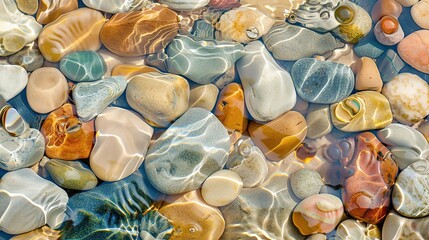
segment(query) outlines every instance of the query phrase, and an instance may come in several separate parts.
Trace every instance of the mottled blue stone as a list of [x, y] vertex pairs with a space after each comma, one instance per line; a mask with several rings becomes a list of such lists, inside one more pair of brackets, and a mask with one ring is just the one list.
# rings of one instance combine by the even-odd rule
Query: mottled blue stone
[[291, 75], [298, 95], [306, 101], [313, 103], [329, 104], [343, 100], [352, 92], [355, 83], [354, 79], [354, 75], [351, 69], [347, 65], [326, 61], [321, 61], [311, 58], [304, 58], [295, 62], [291, 71]]
[[199, 20], [195, 21], [192, 29], [191, 34], [196, 37], [204, 38], [209, 39], [214, 39], [215, 37], [215, 33], [214, 35], [215, 30], [213, 26], [213, 25], [210, 24], [203, 20]]
[[130, 176], [117, 182], [105, 182], [90, 191], [79, 193], [71, 197], [68, 203], [68, 207], [70, 219], [66, 221], [61, 227], [61, 239], [79, 239], [83, 240], [104, 239], [109, 239], [113, 240], [120, 239], [139, 239], [141, 222], [143, 217], [143, 213], [152, 205], [153, 201], [161, 199], [162, 195], [153, 188], [147, 180], [143, 171], [139, 170]]
[[199, 84], [207, 84], [212, 82], [221, 76], [232, 67], [233, 67], [236, 61], [244, 55], [244, 46], [236, 42], [218, 41], [211, 39], [203, 39], [190, 36], [179, 35], [166, 47], [166, 53], [168, 57], [166, 61], [168, 72], [171, 73], [181, 75]]
[[92, 51], [81, 51], [77, 52], [74, 52], [67, 55], [60, 61], [59, 68], [62, 73], [69, 79], [73, 81], [78, 82], [93, 81], [98, 80], [106, 73], [107, 67], [105, 61], [99, 53]]
[[29, 125], [31, 128], [40, 129], [42, 123], [47, 116], [49, 114], [39, 114], [33, 111], [29, 105], [27, 100], [26, 93], [26, 89], [24, 89], [21, 93], [16, 96], [8, 101], [9, 104], [15, 108], [22, 117]]
[[397, 53], [391, 49], [389, 49], [376, 61], [380, 74], [382, 78], [383, 82], [388, 82], [392, 80], [395, 76], [397, 76], [405, 64], [404, 63]]

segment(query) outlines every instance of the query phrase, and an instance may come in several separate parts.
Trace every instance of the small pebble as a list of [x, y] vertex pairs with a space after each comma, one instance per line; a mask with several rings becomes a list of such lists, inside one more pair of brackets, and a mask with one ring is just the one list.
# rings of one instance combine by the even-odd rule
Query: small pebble
[[236, 199], [240, 193], [242, 189], [243, 185], [243, 181], [238, 174], [230, 170], [221, 170], [214, 173], [207, 178], [204, 182], [201, 188], [201, 194], [204, 200], [209, 204], [213, 206], [224, 206], [230, 203]]
[[191, 89], [190, 91], [189, 102], [189, 108], [198, 107], [199, 107], [209, 110], [207, 111], [212, 111], [215, 106], [219, 93], [219, 90], [217, 86], [213, 84], [208, 84], [204, 85], [201, 85]]
[[429, 0], [422, 0], [418, 2], [417, 1], [419, 0], [412, 0], [413, 2], [417, 2], [412, 6], [411, 10], [411, 14], [412, 18], [417, 25], [424, 29], [429, 29], [429, 23], [428, 19], [429, 13]]
[[317, 171], [309, 169], [304, 168], [299, 170], [292, 174], [290, 181], [291, 181], [291, 185], [293, 192], [298, 198], [303, 199], [319, 193], [321, 189], [322, 186], [324, 185], [322, 179], [320, 175]]
[[375, 4], [372, 9], [371, 15], [372, 19], [374, 22], [378, 22], [383, 16], [392, 16], [398, 19], [402, 12], [402, 5], [395, 0], [377, 0]]
[[51, 67], [44, 67], [36, 70], [32, 72], [28, 79], [28, 82], [26, 90], [27, 98], [29, 104], [32, 110], [38, 113], [48, 113], [60, 107], [67, 102], [69, 95], [69, 87], [66, 79], [62, 73], [58, 69]]
[[376, 38], [380, 43], [385, 45], [387, 46], [391, 46], [395, 45], [404, 39], [404, 33], [402, 28], [398, 21], [395, 17], [391, 16], [383, 16], [377, 23], [374, 28], [374, 33]]
[[405, 37], [398, 45], [397, 50], [400, 57], [406, 62], [414, 68], [424, 73], [429, 74], [429, 30], [420, 30], [412, 33]]
[[79, 51], [68, 54], [60, 61], [59, 70], [69, 79], [76, 82], [83, 82], [99, 80], [105, 73], [107, 69], [106, 63], [100, 54], [96, 52], [92, 51]]
[[306, 137], [312, 139], [316, 139], [324, 136], [330, 133], [333, 127], [331, 120], [330, 114], [329, 105], [315, 104], [310, 104], [306, 117], [306, 121], [308, 126], [307, 129], [307, 133]]
[[404, 66], [405, 65], [403, 61], [401, 59], [396, 52], [391, 49], [388, 49], [377, 61], [377, 66], [379, 70], [382, 79], [384, 83], [391, 81], [394, 77], [396, 77]]
[[357, 74], [356, 76], [355, 89], [359, 91], [371, 90], [374, 91], [381, 92], [383, 84], [383, 82], [376, 64], [371, 58], [366, 57], [362, 57], [361, 60], [362, 65], [360, 70]]
[[29, 72], [31, 72], [37, 69], [42, 67], [44, 62], [44, 59], [42, 55], [38, 49], [26, 48], [9, 57], [7, 61], [11, 64], [20, 66], [22, 67]]

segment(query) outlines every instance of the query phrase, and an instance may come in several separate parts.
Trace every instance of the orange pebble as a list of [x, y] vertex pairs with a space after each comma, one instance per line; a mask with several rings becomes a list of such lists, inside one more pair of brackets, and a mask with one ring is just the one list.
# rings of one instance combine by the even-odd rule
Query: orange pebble
[[381, 30], [386, 34], [391, 34], [395, 33], [398, 29], [399, 27], [399, 23], [397, 19], [395, 17], [391, 16], [384, 16], [380, 21]]

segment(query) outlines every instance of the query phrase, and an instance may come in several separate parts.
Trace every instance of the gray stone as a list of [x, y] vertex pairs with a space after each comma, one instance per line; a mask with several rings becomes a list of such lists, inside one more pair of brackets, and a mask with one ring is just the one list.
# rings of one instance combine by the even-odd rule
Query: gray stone
[[307, 138], [314, 139], [322, 137], [330, 133], [333, 127], [331, 120], [329, 105], [314, 104], [310, 104], [307, 113], [306, 117], [307, 127]]
[[323, 183], [322, 179], [320, 175], [317, 171], [310, 169], [300, 169], [292, 174], [290, 181], [291, 181], [291, 187], [295, 195], [296, 196], [301, 199], [304, 199], [310, 196], [315, 195], [319, 193], [323, 184]]
[[9, 57], [7, 61], [11, 64], [16, 65], [23, 67], [26, 71], [31, 72], [37, 69], [42, 67], [44, 63], [44, 59], [43, 56], [39, 50], [37, 49], [26, 48]]
[[198, 189], [207, 177], [213, 173], [223, 168], [227, 160], [230, 143], [229, 136], [226, 129], [216, 117], [210, 112], [205, 109], [199, 108], [191, 108], [186, 112], [177, 120], [150, 146], [144, 162], [147, 175], [151, 183], [160, 191], [167, 194], [178, 194]]

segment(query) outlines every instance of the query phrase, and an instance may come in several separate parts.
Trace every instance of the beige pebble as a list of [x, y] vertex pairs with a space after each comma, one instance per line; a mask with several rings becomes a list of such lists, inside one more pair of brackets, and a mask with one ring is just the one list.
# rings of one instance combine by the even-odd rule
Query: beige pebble
[[411, 15], [415, 23], [422, 28], [427, 29], [429, 29], [429, 0], [422, 0], [412, 6], [411, 11]]
[[206, 179], [202, 186], [201, 191], [202, 196], [205, 201], [209, 204], [213, 206], [224, 206], [230, 203], [236, 199], [240, 193], [242, 189], [243, 185], [243, 181], [238, 174], [230, 170], [221, 170], [214, 173]]
[[48, 113], [60, 107], [67, 102], [68, 98], [68, 86], [66, 78], [64, 76], [58, 69], [50, 67], [44, 67], [36, 70], [29, 76], [28, 84], [26, 89], [27, 99], [30, 106], [35, 112], [42, 113]]
[[183, 114], [188, 108], [190, 90], [188, 82], [184, 78], [177, 75], [152, 72], [137, 75], [130, 79], [128, 85], [126, 92], [126, 97], [128, 102], [131, 107], [142, 115], [148, 122], [150, 124], [154, 126], [166, 127]]
[[191, 89], [190, 92], [189, 104], [189, 108], [198, 107], [200, 107], [208, 110], [211, 111], [215, 105], [219, 93], [219, 89], [213, 84], [208, 84], [204, 85], [201, 85]]
[[366, 57], [362, 57], [361, 60], [362, 66], [359, 72], [357, 73], [355, 85], [355, 89], [359, 91], [370, 90], [374, 91], [381, 92], [382, 86], [383, 86], [383, 82], [381, 78], [380, 73], [376, 64], [371, 58]]
[[35, 14], [38, 8], [38, 0], [16, 0], [17, 5], [19, 10], [29, 15], [31, 15]]

